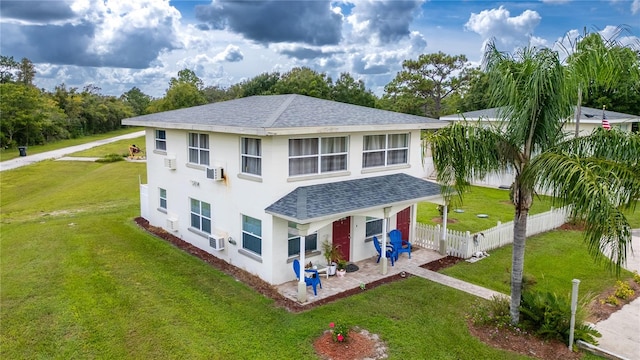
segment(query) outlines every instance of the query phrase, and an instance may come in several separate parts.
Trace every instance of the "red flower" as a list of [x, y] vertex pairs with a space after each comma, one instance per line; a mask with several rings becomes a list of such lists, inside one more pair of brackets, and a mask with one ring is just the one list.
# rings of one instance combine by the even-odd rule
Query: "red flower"
[[329, 325], [330, 328], [334, 328], [335, 325], [332, 321]]
[[340, 342], [342, 342], [344, 340], [344, 336], [342, 334], [338, 334], [337, 336], [337, 340]]

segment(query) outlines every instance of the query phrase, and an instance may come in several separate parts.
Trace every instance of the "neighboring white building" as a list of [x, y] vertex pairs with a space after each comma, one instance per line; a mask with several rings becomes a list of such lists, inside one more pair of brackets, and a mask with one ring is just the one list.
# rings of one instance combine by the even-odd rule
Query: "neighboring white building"
[[[579, 135], [581, 136], [590, 134], [594, 129], [602, 126], [603, 113], [611, 127], [626, 131], [631, 131], [638, 132], [638, 126], [640, 122], [640, 116], [636, 115], [631, 115], [607, 110], [595, 109], [581, 106], [579, 126]], [[498, 108], [491, 108], [489, 109], [479, 110], [443, 116], [439, 118], [442, 121], [452, 122], [459, 121], [479, 122], [482, 124], [498, 124], [500, 120], [498, 112]], [[570, 136], [574, 136], [576, 127], [575, 116], [575, 106], [574, 109], [574, 114], [565, 121], [567, 121], [564, 127], [564, 131]]]
[[[602, 127], [603, 113], [611, 127], [626, 131], [639, 132], [640, 116], [620, 113], [607, 110], [597, 109], [585, 107], [581, 107], [579, 126], [579, 136], [589, 135], [595, 128]], [[498, 108], [491, 108], [489, 109], [479, 110], [449, 115], [440, 117], [440, 121], [451, 123], [459, 121], [478, 122], [483, 126], [497, 126], [501, 120], [498, 113]], [[473, 184], [480, 185], [498, 187], [508, 187], [513, 183], [514, 177], [514, 172], [499, 173], [501, 174], [493, 173], [481, 179], [474, 179]], [[567, 121], [564, 127], [564, 132], [570, 137], [574, 137], [576, 128], [575, 113], [574, 107], [574, 113]], [[431, 178], [435, 178], [435, 170], [424, 174]]]
[[416, 219], [416, 204], [421, 201], [440, 199], [439, 185], [422, 179], [421, 129], [441, 129], [446, 123], [433, 119], [323, 100], [300, 95], [252, 96], [251, 97], [125, 119], [122, 124], [146, 127], [147, 183], [141, 185], [141, 213], [152, 225], [163, 228], [182, 239], [273, 284], [279, 284], [296, 279], [290, 263], [299, 256], [302, 238], [306, 247], [300, 260], [321, 264], [326, 262], [321, 253], [323, 240], [339, 244], [346, 260], [359, 261], [377, 254], [370, 238], [397, 227], [411, 240]]

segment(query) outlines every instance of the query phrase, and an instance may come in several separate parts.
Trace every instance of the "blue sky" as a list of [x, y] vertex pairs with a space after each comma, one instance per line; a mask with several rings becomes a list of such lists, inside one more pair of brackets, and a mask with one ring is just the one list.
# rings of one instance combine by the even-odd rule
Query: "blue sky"
[[186, 67], [194, 71], [206, 84], [227, 87], [265, 72], [285, 72], [296, 66], [306, 66], [335, 78], [342, 72], [349, 72], [354, 78], [363, 80], [369, 89], [381, 96], [384, 86], [399, 72], [403, 60], [441, 51], [450, 55], [465, 55], [473, 66], [480, 63], [484, 43], [493, 38], [501, 50], [510, 51], [528, 44], [552, 47], [567, 34], [573, 40], [585, 31], [600, 32], [609, 38], [617, 26], [626, 25], [629, 32], [623, 32], [617, 39], [625, 44], [637, 41], [640, 34], [640, 0], [531, 0], [527, 1], [363, 0], [328, 1], [323, 0], [247, 1], [219, 0], [186, 1], [150, 0], [1, 0], [0, 5], [0, 54], [18, 59], [26, 56], [36, 64], [36, 85], [49, 90], [60, 84], [81, 89], [87, 85], [99, 86], [103, 94], [118, 96], [135, 86], [156, 98], [165, 94], [170, 78]]

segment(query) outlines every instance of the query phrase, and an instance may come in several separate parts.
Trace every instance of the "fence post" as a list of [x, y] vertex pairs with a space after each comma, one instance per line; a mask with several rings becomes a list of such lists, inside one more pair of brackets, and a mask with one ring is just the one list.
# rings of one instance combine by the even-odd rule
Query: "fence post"
[[472, 240], [471, 236], [470, 231], [466, 231], [465, 236], [465, 245], [463, 249], [461, 249], [463, 252], [463, 258], [469, 258], [471, 255], [472, 251], [471, 246], [472, 248]]
[[442, 232], [439, 244], [439, 251], [441, 255], [446, 255], [447, 245], [446, 247], [447, 231], [447, 214], [448, 208], [447, 210], [447, 205], [445, 204], [443, 209], [442, 224]]

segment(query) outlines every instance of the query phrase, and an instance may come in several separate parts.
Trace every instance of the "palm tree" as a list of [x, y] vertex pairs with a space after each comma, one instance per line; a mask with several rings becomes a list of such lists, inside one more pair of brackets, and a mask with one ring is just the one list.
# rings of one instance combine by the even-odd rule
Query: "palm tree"
[[452, 124], [436, 132], [430, 139], [438, 180], [449, 197], [452, 190], [462, 194], [473, 178], [481, 178], [492, 172], [501, 172], [511, 168], [515, 170], [515, 179], [512, 188], [515, 213], [511, 281], [511, 296], [510, 313], [512, 323], [518, 324], [524, 262], [527, 218], [536, 189], [551, 192], [555, 197], [557, 205], [571, 205], [572, 216], [586, 221], [586, 240], [593, 255], [598, 259], [602, 257], [600, 250], [606, 246], [614, 250], [617, 269], [624, 263], [631, 238], [629, 224], [622, 211], [634, 205], [640, 196], [640, 135], [615, 130], [609, 131], [598, 129], [588, 136], [570, 139], [563, 131], [564, 124], [572, 115], [575, 101], [566, 71], [560, 62], [557, 53], [549, 49], [523, 48], [512, 56], [496, 50], [495, 45], [491, 42], [485, 55], [484, 66], [492, 80], [491, 93], [494, 105], [499, 108], [500, 125], [492, 128], [481, 127], [474, 123]]

